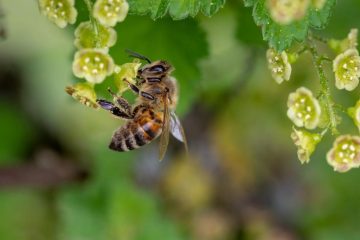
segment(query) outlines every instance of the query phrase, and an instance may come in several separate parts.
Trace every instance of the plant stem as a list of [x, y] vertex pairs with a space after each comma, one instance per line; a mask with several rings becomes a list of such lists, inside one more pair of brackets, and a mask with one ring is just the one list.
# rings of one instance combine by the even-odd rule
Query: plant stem
[[317, 70], [320, 79], [321, 91], [321, 95], [325, 100], [325, 106], [327, 113], [329, 117], [329, 128], [330, 128], [333, 135], [339, 134], [338, 133], [338, 131], [336, 127], [337, 126], [336, 113], [334, 107], [334, 102], [331, 96], [330, 90], [329, 83], [325, 75], [325, 71], [324, 71], [322, 63], [324, 59], [322, 56], [320, 56], [313, 41], [313, 37], [309, 37], [308, 46], [308, 48], [312, 55], [316, 70]]
[[329, 40], [323, 37], [318, 35], [312, 34], [312, 36], [311, 34], [312, 38], [323, 43], [327, 44]]
[[90, 0], [84, 0], [85, 3], [88, 9], [90, 22], [91, 22], [93, 30], [95, 37], [95, 43], [96, 47], [99, 47], [100, 38], [99, 34], [99, 30], [97, 20], [93, 17], [93, 13], [92, 13], [93, 8], [92, 1]]

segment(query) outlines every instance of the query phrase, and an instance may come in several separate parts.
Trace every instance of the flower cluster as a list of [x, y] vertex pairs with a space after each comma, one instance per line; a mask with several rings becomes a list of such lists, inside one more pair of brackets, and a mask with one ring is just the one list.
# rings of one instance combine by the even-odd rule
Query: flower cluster
[[[127, 72], [126, 67], [122, 68], [116, 66], [112, 58], [109, 54], [109, 48], [115, 45], [117, 38], [117, 33], [112, 27], [116, 25], [116, 23], [124, 20], [127, 14], [129, 6], [126, 0], [97, 0], [93, 6], [91, 6], [91, 2], [87, 2], [89, 10], [90, 20], [79, 24], [75, 31], [75, 36], [74, 45], [79, 49], [75, 54], [72, 67], [74, 75], [79, 78], [83, 78], [89, 83], [80, 83], [66, 88], [66, 92], [72, 96], [81, 103], [93, 107], [97, 106], [96, 101], [96, 96], [93, 85], [102, 83], [107, 77], [113, 74], [116, 68], [115, 80], [120, 72]], [[122, 71], [118, 69], [124, 69]]]
[[[338, 105], [333, 101], [323, 67], [322, 62], [330, 59], [325, 56], [321, 55], [317, 52], [315, 44], [311, 43], [303, 49], [308, 50], [313, 56], [316, 67], [320, 77], [321, 89], [319, 96], [315, 98], [310, 90], [304, 87], [300, 87], [294, 92], [290, 94], [287, 102], [288, 108], [287, 115], [292, 121], [296, 127], [302, 127], [312, 130], [318, 127], [325, 129], [320, 133], [312, 132], [302, 129], [294, 128], [291, 134], [291, 138], [297, 148], [297, 154], [301, 163], [308, 163], [312, 154], [325, 133], [330, 129], [333, 134], [338, 134], [337, 126], [340, 122], [340, 118], [337, 114]], [[351, 29], [346, 39], [338, 40], [333, 39], [328, 41], [329, 46], [338, 54], [334, 59], [332, 63], [333, 70], [335, 77], [335, 84], [336, 88], [351, 91], [358, 87], [360, 76], [360, 57], [357, 49], [357, 44], [358, 29]], [[346, 172], [353, 168], [360, 168], [360, 136], [344, 135], [340, 135], [335, 140], [332, 147], [327, 154], [327, 162], [338, 172]], [[348, 114], [353, 120], [360, 133], [360, 99], [355, 106], [348, 108]], [[269, 64], [269, 67], [276, 67], [273, 60], [269, 61], [269, 59], [277, 57], [278, 63], [281, 55], [272, 50], [268, 50], [267, 56]], [[319, 8], [323, 7], [326, 1], [312, 1], [313, 6]], [[321, 38], [315, 38], [323, 42], [328, 40]], [[301, 48], [296, 54], [303, 52]], [[287, 56], [292, 56], [291, 53]]]
[[327, 162], [333, 167], [335, 171], [341, 172], [345, 172], [353, 168], [358, 168], [360, 165], [360, 137], [347, 135], [342, 135], [336, 139], [331, 150], [327, 154]]
[[269, 10], [272, 19], [276, 22], [280, 24], [285, 25], [292, 23], [294, 21], [301, 20], [305, 15], [308, 8], [310, 4], [310, 0], [267, 0], [267, 6]]
[[268, 64], [268, 67], [271, 72], [272, 76], [278, 84], [281, 84], [284, 80], [287, 81], [290, 79], [291, 72], [292, 70], [291, 66], [289, 62], [287, 53], [284, 51], [280, 53], [277, 52], [273, 49], [271, 48], [267, 50], [266, 56]]
[[39, 0], [39, 4], [40, 10], [43, 15], [47, 16], [49, 20], [53, 22], [58, 26], [61, 28], [63, 28], [67, 26], [67, 24], [74, 24], [76, 20], [77, 14], [77, 12], [74, 6], [74, 0]]

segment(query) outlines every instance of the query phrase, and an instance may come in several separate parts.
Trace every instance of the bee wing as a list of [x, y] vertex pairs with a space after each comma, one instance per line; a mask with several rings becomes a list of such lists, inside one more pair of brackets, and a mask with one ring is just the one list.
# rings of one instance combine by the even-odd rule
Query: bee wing
[[175, 113], [176, 112], [171, 112], [170, 123], [170, 130], [173, 136], [178, 140], [184, 143], [186, 151], [187, 153], [188, 149], [187, 141], [186, 139], [184, 130], [179, 119]]
[[170, 122], [170, 115], [169, 110], [167, 104], [167, 94], [165, 94], [164, 101], [164, 111], [163, 124], [162, 131], [160, 139], [159, 150], [160, 150], [159, 155], [159, 159], [160, 161], [164, 158], [167, 148], [169, 141]]

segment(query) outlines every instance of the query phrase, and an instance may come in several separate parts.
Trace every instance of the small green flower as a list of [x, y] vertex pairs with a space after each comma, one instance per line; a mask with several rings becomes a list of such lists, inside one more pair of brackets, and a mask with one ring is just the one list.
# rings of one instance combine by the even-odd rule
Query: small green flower
[[327, 162], [333, 167], [335, 171], [342, 172], [346, 172], [352, 168], [356, 168], [360, 166], [360, 137], [347, 135], [343, 135], [338, 137], [335, 141], [331, 150], [327, 154]]
[[358, 29], [351, 29], [348, 35], [346, 41], [347, 39], [348, 44], [347, 48], [356, 48], [358, 44]]
[[96, 94], [92, 85], [88, 83], [79, 83], [72, 86], [67, 86], [64, 90], [76, 100], [85, 105], [89, 107], [96, 108], [94, 109], [98, 108], [98, 104], [96, 102], [96, 98], [97, 100]]
[[129, 6], [126, 0], [97, 0], [94, 6], [93, 14], [94, 16], [100, 23], [101, 24], [105, 26], [115, 26], [117, 22], [122, 22], [125, 18], [128, 12]]
[[105, 78], [113, 73], [114, 67], [114, 63], [112, 58], [107, 54], [106, 50], [100, 49], [82, 49], [75, 53], [73, 64], [73, 72], [75, 76], [80, 78], [84, 78], [91, 83], [101, 83]]
[[355, 29], [351, 29], [347, 36], [347, 38], [340, 40], [334, 39], [330, 39], [328, 43], [329, 47], [335, 51], [337, 53], [342, 53], [349, 49], [356, 49], [356, 48], [358, 44], [358, 29], [354, 28]]
[[289, 24], [294, 21], [299, 20], [301, 20], [305, 15], [308, 8], [310, 4], [310, 0], [267, 0], [267, 6], [269, 10], [272, 19], [279, 24], [285, 25]]
[[41, 11], [43, 15], [47, 16], [49, 20], [53, 22], [61, 28], [62, 28], [66, 27], [68, 23], [70, 24], [74, 24], [76, 20], [77, 14], [77, 12], [74, 6], [74, 0], [39, 0], [40, 11]]
[[301, 87], [296, 90], [296, 92], [290, 93], [287, 104], [288, 106], [287, 116], [290, 118], [297, 127], [304, 127], [308, 129], [312, 129], [316, 128], [319, 122], [321, 113], [321, 109], [318, 101], [313, 95], [311, 91], [304, 87]]
[[128, 89], [128, 85], [124, 80], [129, 81], [127, 82], [135, 83], [134, 79], [136, 78], [138, 69], [141, 65], [140, 61], [134, 60], [134, 62], [130, 63], [126, 63], [120, 66], [115, 67], [114, 73], [114, 82], [117, 87], [119, 92], [122, 93]]
[[352, 107], [348, 108], [348, 114], [353, 120], [355, 125], [358, 127], [358, 128], [360, 132], [360, 101], [359, 99], [354, 107]]
[[347, 50], [343, 53], [339, 54], [333, 61], [333, 70], [335, 74], [335, 84], [338, 89], [345, 89], [349, 91], [353, 90], [357, 87], [359, 83], [360, 71], [360, 57], [358, 51], [353, 48]]
[[327, 0], [312, 0], [312, 5], [316, 8], [314, 9], [321, 10], [323, 8]]
[[270, 48], [269, 50], [268, 48], [266, 55], [268, 63], [268, 67], [271, 72], [272, 76], [278, 84], [281, 84], [284, 80], [288, 81], [290, 78], [291, 73], [292, 69], [290, 64], [288, 60], [288, 56], [286, 52], [284, 51], [280, 53], [277, 53], [274, 49]]
[[302, 164], [307, 163], [310, 161], [310, 157], [312, 153], [313, 153], [315, 149], [317, 144], [319, 143], [321, 139], [321, 135], [316, 133], [312, 133], [302, 130], [297, 130], [294, 126], [293, 128], [293, 132], [291, 133], [291, 137], [294, 143], [298, 148], [297, 154], [299, 159]]
[[99, 24], [98, 25], [98, 36], [96, 36], [95, 31], [94, 33], [93, 27], [90, 21], [86, 21], [88, 22], [83, 22], [76, 28], [75, 33], [75, 39], [74, 43], [76, 47], [80, 49], [85, 48], [106, 48], [111, 47], [115, 44], [117, 39], [117, 35], [116, 31], [112, 28], [105, 27]]

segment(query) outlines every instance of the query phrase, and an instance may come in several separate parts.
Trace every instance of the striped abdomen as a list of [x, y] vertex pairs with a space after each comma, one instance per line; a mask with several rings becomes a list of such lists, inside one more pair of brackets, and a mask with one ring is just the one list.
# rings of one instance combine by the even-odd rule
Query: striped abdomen
[[151, 110], [146, 109], [140, 113], [133, 120], [129, 120], [125, 125], [116, 130], [112, 138], [109, 148], [116, 151], [129, 151], [140, 147], [150, 142], [161, 134], [162, 128], [162, 121], [163, 117], [162, 114], [156, 114]]

